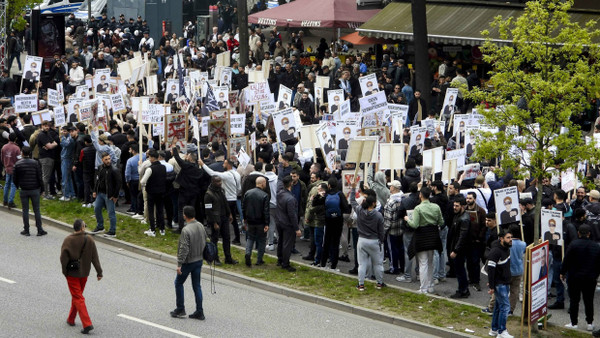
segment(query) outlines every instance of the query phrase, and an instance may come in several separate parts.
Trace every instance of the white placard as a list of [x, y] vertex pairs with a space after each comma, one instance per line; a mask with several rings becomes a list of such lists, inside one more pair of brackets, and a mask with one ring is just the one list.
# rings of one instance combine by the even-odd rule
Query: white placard
[[149, 110], [142, 110], [141, 119], [141, 123], [148, 124], [153, 124], [162, 122], [165, 114], [164, 110], [164, 106], [159, 104], [149, 104], [148, 109]]
[[237, 135], [235, 134], [244, 135], [245, 133], [245, 125], [246, 115], [244, 114], [233, 114], [231, 115], [230, 116], [230, 131], [231, 135]]
[[61, 105], [61, 100], [60, 102], [58, 90], [53, 90], [55, 89], [48, 88], [47, 94], [48, 100], [48, 105], [54, 107]]
[[245, 88], [246, 94], [246, 98], [248, 103], [256, 103], [265, 100], [269, 100], [271, 96], [270, 88], [267, 82], [257, 82], [259, 83], [254, 83]]
[[54, 117], [55, 125], [57, 126], [61, 126], [66, 124], [66, 117], [65, 113], [64, 106], [58, 106], [53, 108], [54, 113]]
[[37, 102], [38, 104], [38, 98], [37, 94], [22, 94], [16, 95], [14, 97], [15, 102], [14, 103], [16, 113], [22, 113], [33, 112], [37, 111], [38, 107]]

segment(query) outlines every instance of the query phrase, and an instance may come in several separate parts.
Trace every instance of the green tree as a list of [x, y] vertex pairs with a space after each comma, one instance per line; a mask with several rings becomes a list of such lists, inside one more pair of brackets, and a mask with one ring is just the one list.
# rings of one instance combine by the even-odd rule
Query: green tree
[[[511, 168], [520, 173], [529, 172], [532, 178], [537, 179], [537, 194], [534, 233], [535, 239], [540, 238], [539, 230], [542, 193], [542, 179], [550, 176], [549, 169], [562, 171], [569, 168], [576, 168], [578, 162], [598, 158], [599, 152], [595, 147], [586, 145], [585, 139], [580, 127], [572, 122], [572, 118], [588, 108], [592, 99], [600, 91], [600, 50], [597, 43], [600, 36], [595, 20], [582, 25], [572, 22], [568, 11], [573, 4], [573, 0], [539, 0], [528, 2], [522, 15], [517, 18], [507, 18], [497, 17], [491, 25], [499, 30], [500, 39], [509, 43], [498, 43], [491, 40], [487, 29], [481, 33], [488, 38], [482, 48], [485, 62], [494, 66], [490, 74], [491, 91], [476, 89], [466, 95], [477, 102], [484, 102], [504, 109], [479, 109], [487, 124], [500, 129], [497, 133], [485, 132], [477, 145], [476, 152], [479, 159], [489, 159], [500, 158], [502, 167]], [[506, 132], [505, 126], [517, 126], [520, 134]], [[561, 127], [566, 127], [566, 132], [561, 133]], [[528, 164], [523, 160], [528, 157]]]
[[28, 9], [31, 9], [42, 2], [42, 0], [11, 0], [8, 2], [7, 15], [7, 24], [10, 26], [8, 27], [16, 30], [21, 31], [25, 28], [26, 21], [22, 18], [22, 14]]

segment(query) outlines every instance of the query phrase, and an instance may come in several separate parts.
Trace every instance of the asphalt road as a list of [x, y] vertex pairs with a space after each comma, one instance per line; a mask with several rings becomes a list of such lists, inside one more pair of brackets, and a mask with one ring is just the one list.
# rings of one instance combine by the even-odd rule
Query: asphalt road
[[[210, 294], [208, 275], [202, 274], [202, 281], [206, 321], [170, 318], [169, 313], [175, 306], [174, 286], [175, 266], [120, 250], [101, 243], [97, 243], [100, 258], [104, 271], [104, 278], [100, 281], [96, 280], [93, 267], [84, 295], [95, 330], [91, 333], [96, 336], [119, 337], [174, 337], [178, 336], [195, 337], [301, 337], [316, 336], [339, 337], [365, 336], [376, 337], [429, 337], [421, 333], [331, 309], [216, 278], [216, 294]], [[70, 296], [59, 262], [60, 247], [67, 232], [46, 226], [49, 235], [42, 237], [18, 235], [22, 227], [21, 218], [0, 211], [3, 234], [0, 238], [0, 256], [4, 258], [0, 268], [0, 337], [67, 337], [80, 335], [81, 323], [78, 317], [75, 328], [68, 326], [65, 322], [70, 306]], [[188, 314], [194, 311], [193, 293], [189, 281], [185, 288]]]

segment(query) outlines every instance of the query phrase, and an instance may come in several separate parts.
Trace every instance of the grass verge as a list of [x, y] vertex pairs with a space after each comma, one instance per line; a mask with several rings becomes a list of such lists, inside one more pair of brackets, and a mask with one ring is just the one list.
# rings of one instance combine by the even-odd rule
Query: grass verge
[[[293, 289], [400, 317], [445, 328], [451, 328], [457, 332], [468, 333], [479, 336], [487, 336], [491, 322], [491, 317], [481, 313], [478, 307], [456, 303], [448, 300], [390, 288], [376, 290], [374, 283], [367, 283], [365, 292], [356, 291], [357, 279], [301, 265], [293, 264], [298, 270], [293, 274], [276, 267], [276, 258], [265, 255], [266, 266], [248, 268], [243, 264], [244, 250], [232, 246], [232, 256], [241, 263], [237, 265], [224, 265], [219, 268]], [[166, 236], [149, 237], [142, 234], [149, 227], [130, 217], [117, 214], [117, 238], [130, 243], [176, 256], [178, 235], [167, 231]], [[42, 215], [70, 224], [77, 218], [83, 219], [91, 231], [96, 225], [93, 209], [82, 207], [81, 203], [73, 201], [69, 202], [42, 199], [41, 204]], [[541, 337], [562, 336], [571, 337], [590, 337], [585, 332], [565, 329], [557, 326], [549, 326], [547, 330], [541, 331], [534, 336]], [[509, 332], [517, 337], [519, 331], [519, 319], [511, 316], [507, 324]], [[104, 210], [104, 226], [108, 230], [109, 222]], [[17, 193], [15, 202], [20, 209], [20, 200]], [[252, 261], [256, 260], [254, 252]], [[219, 249], [222, 254], [222, 249], [220, 245]]]

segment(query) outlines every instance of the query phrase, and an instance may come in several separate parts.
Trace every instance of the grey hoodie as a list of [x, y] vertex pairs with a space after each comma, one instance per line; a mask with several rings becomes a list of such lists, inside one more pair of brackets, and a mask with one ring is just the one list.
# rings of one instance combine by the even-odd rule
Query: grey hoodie
[[355, 189], [352, 189], [350, 196], [350, 203], [357, 216], [357, 220], [356, 223], [359, 237], [370, 239], [378, 239], [380, 243], [383, 243], [385, 235], [384, 230], [384, 221], [383, 217], [379, 211], [375, 209], [371, 210], [363, 209], [361, 205], [358, 204], [355, 197], [356, 196]]
[[372, 170], [368, 170], [367, 180], [369, 187], [375, 191], [379, 204], [385, 206], [390, 196], [390, 192], [389, 189], [386, 185], [386, 180], [384, 172], [378, 171], [375, 174], [375, 179], [373, 180]]
[[271, 195], [270, 204], [270, 208], [276, 208], [277, 206], [277, 193], [278, 175], [273, 172], [270, 171], [265, 173], [266, 178], [267, 176], [269, 187], [271, 192], [270, 197]]

